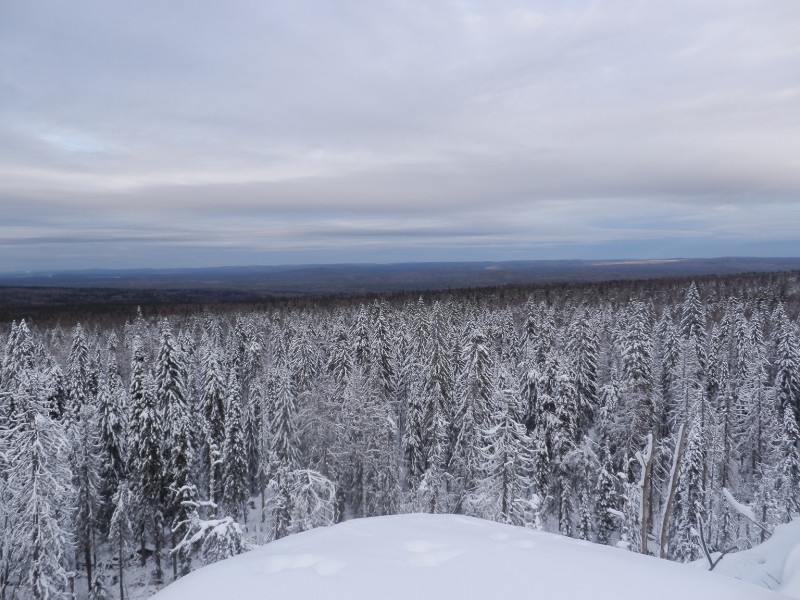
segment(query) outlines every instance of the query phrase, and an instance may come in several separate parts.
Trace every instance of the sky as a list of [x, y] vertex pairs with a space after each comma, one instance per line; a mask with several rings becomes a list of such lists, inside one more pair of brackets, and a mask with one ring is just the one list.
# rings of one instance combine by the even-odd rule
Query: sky
[[0, 0], [0, 271], [357, 262], [800, 255], [800, 3], [795, 0], [546, 1], [326, 0], [136, 0]]

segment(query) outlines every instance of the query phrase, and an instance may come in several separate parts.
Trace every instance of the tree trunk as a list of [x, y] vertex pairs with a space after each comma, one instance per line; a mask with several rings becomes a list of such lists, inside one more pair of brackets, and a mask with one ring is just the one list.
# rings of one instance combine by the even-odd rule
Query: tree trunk
[[123, 539], [121, 534], [118, 547], [118, 558], [119, 580], [119, 594], [120, 600], [124, 600], [124, 593], [123, 576], [124, 572], [123, 559]]
[[84, 544], [84, 555], [85, 565], [87, 576], [88, 587], [88, 591], [91, 595], [93, 581], [92, 578], [92, 560], [91, 545], [89, 536], [87, 534], [87, 538]]
[[652, 466], [655, 454], [654, 447], [654, 436], [652, 433], [647, 435], [647, 444], [644, 453], [639, 453], [637, 456], [642, 467], [642, 473], [640, 481], [640, 489], [642, 501], [641, 510], [641, 553], [648, 554], [648, 533], [649, 511], [650, 507], [649, 498], [649, 494]]
[[679, 437], [676, 448], [671, 471], [669, 494], [667, 504], [664, 510], [662, 521], [660, 541], [660, 549], [659, 554], [660, 558], [666, 558], [666, 548], [669, 525], [669, 521], [678, 485], [679, 477], [680, 465], [685, 448], [686, 434], [686, 429], [685, 424], [681, 424], [679, 432]]

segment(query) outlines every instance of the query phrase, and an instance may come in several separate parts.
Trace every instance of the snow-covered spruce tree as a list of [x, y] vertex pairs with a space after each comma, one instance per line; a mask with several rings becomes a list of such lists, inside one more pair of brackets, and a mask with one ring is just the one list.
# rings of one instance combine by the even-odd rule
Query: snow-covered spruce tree
[[800, 451], [798, 447], [800, 443], [800, 432], [795, 419], [791, 411], [785, 410], [783, 416], [783, 427], [781, 431], [781, 436], [778, 441], [777, 456], [778, 460], [777, 469], [776, 493], [780, 498], [778, 503], [782, 513], [780, 520], [787, 522], [796, 517], [800, 516]]
[[489, 417], [493, 412], [491, 405], [493, 394], [492, 368], [493, 364], [486, 336], [479, 330], [473, 329], [463, 350], [463, 369], [459, 372], [454, 398], [456, 406], [455, 424], [456, 433], [453, 449], [452, 463], [454, 470], [454, 475], [458, 478], [460, 499], [456, 508], [457, 512], [462, 511], [464, 502], [474, 490], [478, 478], [480, 461], [479, 450], [481, 445], [480, 432], [489, 421]]
[[[247, 473], [246, 483], [249, 490], [255, 492], [258, 487], [257, 483], [262, 459], [261, 427], [262, 413], [261, 391], [256, 382], [261, 372], [261, 366], [264, 343], [260, 334], [256, 331], [253, 319], [237, 318], [237, 329], [241, 347], [241, 359], [238, 364], [240, 397], [242, 406], [243, 434], [246, 453]], [[290, 348], [289, 340], [284, 340], [282, 351], [288, 359]], [[289, 338], [293, 337], [294, 332], [286, 332]]]
[[[27, 370], [33, 369], [36, 363], [36, 351], [33, 336], [24, 318], [18, 323], [12, 323], [11, 330], [5, 346], [2, 362], [2, 370], [0, 374], [0, 383], [5, 389], [10, 390], [14, 388], [14, 382], [21, 374]], [[14, 406], [13, 399], [9, 399], [8, 409], [13, 411]]]
[[455, 383], [453, 357], [450, 353], [452, 343], [450, 339], [451, 329], [440, 303], [436, 302], [433, 306], [428, 329], [430, 336], [428, 350], [418, 359], [422, 366], [422, 377], [424, 382], [426, 403], [429, 408], [429, 446], [427, 450], [428, 458], [427, 488], [430, 494], [431, 512], [436, 512], [436, 507], [440, 502], [439, 495], [444, 489], [445, 467], [449, 463], [451, 454], [451, 428], [452, 416], [456, 408], [453, 398]]
[[202, 382], [200, 400], [200, 407], [203, 417], [203, 460], [208, 471], [206, 477], [209, 485], [208, 494], [208, 499], [214, 503], [218, 502], [221, 494], [221, 484], [220, 461], [213, 455], [222, 451], [225, 437], [225, 410], [226, 394], [224, 378], [220, 364], [218, 347], [212, 344], [210, 340], [205, 339], [201, 348], [202, 362]]
[[577, 536], [586, 540], [591, 540], [595, 519], [590, 489], [594, 488], [596, 475], [601, 465], [595, 450], [596, 445], [588, 435], [582, 437], [570, 452], [564, 457], [564, 466], [572, 488], [577, 491]]
[[[188, 509], [185, 502], [195, 499], [197, 493], [193, 469], [195, 462], [195, 451], [192, 443], [193, 431], [190, 419], [192, 412], [187, 383], [188, 376], [184, 354], [175, 341], [169, 324], [165, 319], [161, 324], [160, 343], [156, 367], [155, 380], [157, 388], [158, 405], [164, 417], [166, 470], [164, 479], [167, 483], [168, 491], [165, 503], [165, 517], [172, 530], [172, 544], [174, 547], [186, 532], [181, 529], [188, 518]], [[178, 560], [181, 561], [180, 574], [188, 574], [190, 556], [183, 554], [179, 556], [173, 552], [173, 576], [177, 578], [179, 569]]]
[[398, 450], [399, 446], [397, 439], [397, 424], [393, 415], [394, 411], [382, 394], [382, 385], [376, 381], [374, 388], [379, 391], [376, 395], [376, 404], [374, 408], [375, 427], [372, 442], [377, 450], [374, 460], [366, 463], [369, 468], [366, 474], [365, 480], [368, 484], [369, 493], [364, 497], [367, 501], [367, 513], [371, 516], [378, 516], [396, 514], [400, 508], [400, 473], [401, 457]]
[[163, 423], [163, 413], [158, 410], [155, 383], [147, 368], [145, 356], [140, 339], [136, 336], [133, 341], [133, 352], [131, 369], [129, 434], [128, 434], [130, 486], [136, 501], [136, 533], [141, 543], [140, 553], [142, 566], [146, 565], [147, 551], [146, 544], [148, 532], [152, 538], [154, 545], [153, 555], [155, 562], [153, 577], [157, 583], [163, 580], [161, 556], [164, 516], [164, 491], [162, 485], [165, 469], [164, 458], [162, 453]]
[[10, 518], [4, 535], [14, 541], [7, 549], [12, 553], [6, 559], [10, 568], [9, 579], [18, 589], [20, 597], [50, 600], [71, 598], [68, 588], [68, 567], [72, 546], [70, 515], [73, 495], [68, 459], [69, 443], [63, 427], [51, 418], [45, 406], [49, 391], [44, 387], [41, 374], [32, 369], [27, 369], [19, 374], [15, 398], [19, 419], [7, 433], [10, 442], [7, 447], [7, 487], [5, 516]]
[[703, 467], [702, 444], [701, 432], [697, 424], [691, 424], [688, 431], [685, 451], [681, 465], [678, 488], [675, 500], [675, 509], [677, 516], [673, 541], [670, 545], [669, 555], [676, 560], [683, 562], [688, 562], [699, 558], [699, 545], [693, 532], [697, 530], [699, 520], [705, 518], [703, 507], [702, 471]]
[[679, 403], [677, 396], [678, 392], [677, 384], [681, 355], [681, 346], [676, 327], [672, 324], [669, 313], [666, 309], [656, 327], [656, 337], [658, 344], [658, 367], [657, 371], [658, 405], [660, 416], [657, 423], [658, 427], [657, 434], [658, 439], [665, 439], [673, 429], [674, 423], [669, 419], [678, 413], [677, 407]]
[[405, 425], [402, 440], [402, 444], [405, 461], [406, 482], [414, 494], [427, 468], [428, 448], [431, 442], [432, 432], [432, 412], [430, 408], [430, 398], [427, 394], [422, 382], [414, 379], [409, 386], [405, 418]]
[[69, 462], [75, 495], [74, 500], [73, 524], [77, 548], [78, 562], [82, 561], [86, 571], [88, 588], [91, 594], [94, 580], [93, 569], [96, 552], [96, 538], [100, 524], [102, 477], [102, 466], [103, 448], [95, 407], [85, 403], [74, 413], [67, 430], [70, 446]]
[[376, 371], [375, 376], [384, 395], [388, 397], [392, 391], [394, 374], [392, 364], [393, 345], [389, 330], [390, 326], [385, 310], [385, 302], [375, 302], [373, 309], [375, 315], [370, 350], [371, 363]]
[[268, 409], [270, 449], [270, 461], [283, 466], [290, 470], [297, 468], [299, 461], [298, 439], [295, 430], [295, 417], [297, 410], [294, 394], [291, 388], [291, 379], [288, 370], [282, 365], [277, 367], [273, 373], [274, 385], [270, 388], [274, 392], [268, 396]]
[[[193, 469], [195, 462], [195, 452], [191, 442], [192, 437], [190, 417], [188, 413], [181, 414], [173, 411], [173, 418], [178, 421], [172, 425], [172, 430], [175, 434], [174, 440], [177, 444], [172, 448], [171, 459], [171, 467], [169, 483], [169, 504], [168, 511], [171, 516], [171, 529], [173, 537], [173, 548], [188, 532], [188, 525], [193, 502], [197, 501], [198, 491], [194, 482]], [[186, 552], [173, 552], [173, 577], [187, 575], [191, 569], [191, 555]]]
[[579, 507], [577, 533], [579, 539], [588, 541], [591, 539], [594, 520], [594, 516], [590, 500], [590, 494], [585, 483], [581, 488], [579, 495]]
[[747, 350], [748, 360], [741, 378], [736, 400], [737, 421], [736, 441], [741, 454], [740, 474], [743, 484], [750, 485], [750, 491], [745, 495], [752, 497], [754, 480], [758, 475], [758, 468], [765, 460], [769, 444], [773, 439], [768, 434], [770, 422], [773, 417], [771, 410], [770, 387], [768, 380], [764, 345], [760, 334], [761, 328], [754, 324]]
[[[530, 477], [533, 467], [533, 461], [530, 451], [532, 443], [527, 434], [525, 426], [518, 420], [521, 412], [516, 391], [500, 384], [502, 388], [496, 390], [492, 405], [495, 409], [491, 417], [491, 425], [481, 430], [480, 467], [480, 478], [469, 500], [470, 511], [477, 516], [511, 524], [533, 526], [536, 520], [531, 502], [531, 482]], [[499, 378], [508, 382], [509, 376]]]
[[241, 400], [239, 394], [239, 386], [235, 367], [232, 367], [228, 376], [227, 389], [228, 387], [225, 415], [225, 436], [222, 451], [222, 477], [221, 481], [222, 493], [222, 504], [226, 514], [237, 520], [245, 517], [245, 503], [248, 494], [247, 483], [247, 470], [246, 455], [242, 430], [242, 423]]
[[599, 337], [596, 326], [591, 320], [588, 308], [584, 308], [571, 329], [571, 334], [569, 340], [569, 353], [572, 358], [577, 396], [578, 420], [579, 431], [586, 433], [594, 421], [594, 414], [599, 404], [598, 393], [598, 367]]
[[68, 415], [73, 416], [77, 414], [83, 406], [92, 401], [90, 381], [90, 364], [89, 351], [84, 330], [79, 323], [75, 328], [67, 363], [66, 382], [69, 399]]
[[154, 376], [157, 387], [158, 406], [163, 415], [165, 430], [165, 457], [170, 470], [172, 466], [171, 450], [182, 444], [181, 436], [186, 432], [182, 422], [184, 418], [190, 411], [189, 397], [186, 383], [187, 379], [186, 365], [182, 353], [175, 342], [168, 321], [164, 320], [161, 324], [160, 344]]
[[685, 298], [682, 307], [682, 311], [680, 327], [680, 337], [684, 340], [690, 342], [694, 347], [701, 369], [704, 369], [706, 358], [705, 352], [706, 348], [706, 320], [705, 311], [702, 304], [696, 284], [692, 282], [686, 292]]
[[309, 325], [303, 323], [297, 334], [290, 339], [289, 357], [292, 368], [292, 386], [298, 394], [310, 391], [318, 375], [320, 368], [320, 359], [317, 346], [312, 341], [314, 334]]
[[559, 532], [563, 535], [569, 537], [573, 535], [572, 523], [573, 519], [574, 511], [572, 499], [572, 490], [569, 478], [562, 474], [558, 476], [559, 504], [558, 508], [559, 528]]
[[119, 485], [112, 499], [113, 511], [109, 523], [108, 538], [109, 548], [115, 553], [117, 561], [117, 580], [119, 592], [119, 600], [125, 600], [125, 580], [124, 575], [127, 564], [126, 558], [132, 548], [134, 537], [134, 524], [131, 518], [133, 512], [136, 508], [136, 504], [127, 482], [123, 480]]
[[100, 383], [97, 400], [97, 412], [99, 431], [102, 447], [102, 486], [103, 520], [107, 523], [113, 509], [111, 500], [119, 484], [127, 475], [126, 456], [127, 458], [126, 435], [128, 426], [127, 419], [128, 399], [116, 358], [114, 343], [109, 343], [108, 358], [105, 371]]
[[272, 490], [272, 530], [270, 538], [272, 540], [283, 538], [291, 532], [293, 498], [291, 490], [292, 483], [289, 469], [284, 465], [279, 464], [274, 471], [269, 485]]
[[331, 348], [327, 365], [327, 369], [332, 375], [341, 393], [351, 376], [353, 369], [353, 360], [351, 356], [349, 338], [346, 326], [344, 322], [340, 321], [334, 331], [334, 336], [331, 342]]
[[789, 411], [800, 428], [800, 349], [794, 329], [785, 312], [783, 304], [779, 304], [775, 311], [774, 317], [776, 332], [776, 352], [775, 361], [777, 369], [775, 384], [778, 395], [778, 400], [781, 411]]
[[624, 379], [623, 405], [619, 407], [631, 423], [622, 439], [617, 442], [629, 455], [633, 455], [643, 444], [645, 437], [654, 429], [655, 421], [653, 395], [652, 362], [652, 331], [648, 309], [642, 302], [634, 301], [629, 308], [628, 325], [622, 340], [622, 360]]
[[596, 487], [596, 500], [594, 512], [597, 520], [597, 532], [596, 541], [601, 544], [611, 545], [613, 535], [617, 528], [617, 522], [615, 518], [615, 512], [619, 512], [619, 503], [618, 480], [614, 473], [609, 451], [606, 444], [602, 443], [600, 447], [600, 459], [601, 465], [598, 473]]
[[363, 304], [359, 308], [353, 324], [351, 337], [352, 341], [352, 356], [355, 364], [361, 367], [366, 367], [370, 359], [370, 326], [368, 319], [367, 311]]

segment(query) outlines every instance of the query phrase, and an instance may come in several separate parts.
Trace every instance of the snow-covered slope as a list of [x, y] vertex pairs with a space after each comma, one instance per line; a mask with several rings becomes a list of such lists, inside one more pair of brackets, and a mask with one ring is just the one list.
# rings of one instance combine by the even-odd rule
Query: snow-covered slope
[[[800, 599], [800, 518], [792, 522], [778, 527], [770, 538], [763, 543], [750, 549], [726, 555], [714, 570], [718, 572], [771, 589], [775, 589], [792, 598]], [[705, 561], [698, 563], [705, 566]]]
[[154, 597], [158, 600], [305, 600], [399, 600], [512, 598], [618, 600], [680, 600], [698, 598], [705, 600], [777, 600], [783, 596], [747, 583], [691, 567], [558, 536], [461, 516], [427, 515], [402, 515], [356, 520], [291, 536], [228, 560], [205, 567], [173, 583]]

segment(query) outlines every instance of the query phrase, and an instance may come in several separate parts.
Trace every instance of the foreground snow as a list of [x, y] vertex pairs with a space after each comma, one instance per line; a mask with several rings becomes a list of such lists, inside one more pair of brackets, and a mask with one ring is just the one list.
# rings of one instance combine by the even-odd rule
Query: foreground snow
[[780, 595], [747, 583], [691, 567], [559, 536], [462, 516], [430, 515], [404, 515], [356, 520], [287, 537], [250, 552], [201, 569], [173, 583], [154, 597], [158, 600], [260, 600], [265, 599], [418, 600], [452, 598], [534, 597], [543, 599], [642, 600], [683, 600], [689, 598], [737, 600], [779, 599]]
[[[770, 538], [761, 544], [750, 549], [726, 555], [714, 570], [718, 572], [771, 589], [775, 589], [792, 598], [800, 599], [800, 518], [792, 522], [778, 527]], [[698, 563], [704, 565], [705, 561]]]

